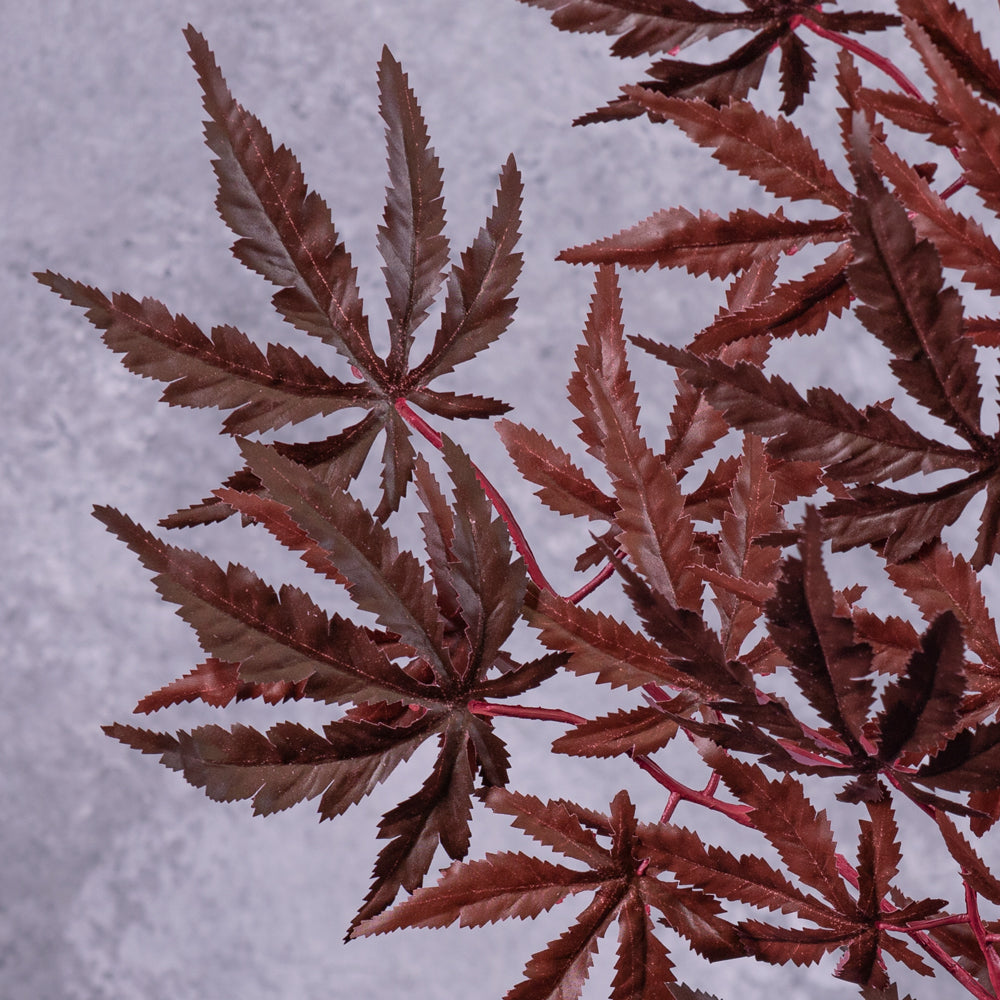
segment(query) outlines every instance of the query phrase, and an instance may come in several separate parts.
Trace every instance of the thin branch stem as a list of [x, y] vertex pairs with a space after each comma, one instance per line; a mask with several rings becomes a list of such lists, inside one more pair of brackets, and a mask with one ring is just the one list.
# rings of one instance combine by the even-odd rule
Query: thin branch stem
[[841, 33], [819, 26], [803, 15], [799, 23], [816, 34], [837, 44], [868, 62], [890, 77], [910, 96], [923, 100], [921, 92], [893, 62], [881, 54], [859, 42]]
[[683, 799], [703, 806], [726, 816], [745, 826], [753, 826], [748, 816], [753, 807], [742, 804], [721, 802], [707, 790], [713, 786], [711, 781], [704, 792], [689, 787], [678, 781], [668, 774], [646, 755], [633, 756], [634, 761], [660, 784], [671, 792], [671, 798], [675, 793]]
[[987, 939], [987, 934], [979, 912], [977, 892], [965, 880], [965, 897], [970, 924], [984, 957], [986, 964], [991, 984], [996, 995], [1000, 997], [1000, 961], [995, 948]]
[[[524, 559], [526, 571], [534, 583], [542, 589], [555, 594], [555, 590], [545, 576], [514, 514], [501, 494], [477, 465], [473, 462], [473, 468], [480, 484], [506, 526], [516, 549]], [[399, 415], [438, 450], [443, 448], [443, 436], [414, 410], [404, 398], [398, 398], [394, 404]], [[609, 563], [590, 581], [567, 599], [576, 604], [599, 586], [613, 574], [613, 566]]]
[[589, 720], [585, 718], [560, 709], [491, 703], [479, 700], [472, 700], [468, 702], [468, 709], [477, 715], [489, 717], [503, 716], [516, 718], [558, 722], [576, 726]]
[[888, 929], [895, 931], [903, 931], [907, 933], [914, 933], [931, 930], [941, 927], [960, 925], [969, 923], [970, 918], [967, 913], [956, 915], [950, 915], [942, 917], [910, 922], [905, 925], [892, 924], [886, 925]]

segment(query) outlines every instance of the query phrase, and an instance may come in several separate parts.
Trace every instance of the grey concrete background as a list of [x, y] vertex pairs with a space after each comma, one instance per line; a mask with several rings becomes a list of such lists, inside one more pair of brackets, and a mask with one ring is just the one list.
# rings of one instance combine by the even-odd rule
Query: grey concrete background
[[[180, 30], [189, 19], [206, 34], [237, 97], [299, 154], [311, 185], [323, 193], [355, 258], [374, 329], [384, 313], [374, 234], [381, 212], [384, 157], [374, 66], [386, 42], [410, 74], [444, 166], [450, 235], [456, 252], [470, 240], [490, 207], [498, 167], [513, 150], [526, 179], [520, 315], [503, 342], [470, 366], [461, 386], [510, 399], [519, 418], [571, 446], [570, 412], [562, 393], [589, 292], [590, 276], [552, 260], [561, 248], [611, 232], [665, 205], [726, 208], [769, 202], [669, 129], [642, 124], [571, 130], [569, 120], [608, 98], [641, 67], [612, 62], [602, 38], [559, 35], [541, 13], [507, 0], [172, 0], [41, 0], [32, 6], [5, 0], [0, 41], [0, 256], [4, 313], [0, 395], [4, 666], [0, 674], [0, 846], [0, 997], [12, 1000], [339, 1000], [352, 997], [499, 997], [516, 982], [528, 956], [568, 925], [569, 905], [536, 922], [473, 931], [409, 932], [343, 946], [342, 933], [367, 888], [378, 815], [421, 781], [422, 758], [337, 824], [319, 824], [309, 803], [262, 821], [244, 803], [220, 806], [163, 768], [102, 736], [101, 723], [129, 720], [136, 699], [190, 669], [200, 659], [193, 635], [157, 598], [144, 569], [88, 515], [92, 503], [116, 504], [146, 524], [207, 494], [238, 462], [213, 413], [171, 410], [155, 402], [160, 390], [124, 371], [80, 314], [33, 282], [29, 272], [50, 267], [104, 288], [157, 297], [204, 325], [227, 321], [267, 340], [287, 334], [269, 309], [267, 286], [231, 260], [228, 233], [215, 215], [213, 177], [201, 136], [201, 103]], [[601, 809], [620, 786], [629, 786], [646, 819], [663, 805], [657, 787], [621, 762], [584, 767], [547, 756], [547, 727], [501, 723], [515, 754], [514, 787], [544, 796], [569, 795]], [[453, 430], [503, 488], [558, 588], [575, 586], [570, 563], [587, 536], [539, 508], [484, 425]], [[882, 355], [848, 323], [780, 359], [798, 381], [835, 383], [859, 403], [891, 395]], [[721, 299], [719, 287], [670, 275], [625, 276], [629, 329], [679, 340], [702, 325]], [[772, 969], [741, 963], [709, 967], [677, 950], [680, 974], [693, 985], [742, 1000], [774, 996], [847, 997], [856, 993], [821, 970]], [[249, 531], [185, 532], [183, 544], [262, 567], [272, 580], [304, 580], [300, 570]], [[906, 816], [910, 871], [932, 892], [947, 892], [948, 867], [922, 855], [930, 840], [918, 818]], [[655, 443], [670, 405], [669, 383], [655, 365], [640, 364], [647, 428]], [[607, 691], [558, 681], [535, 699], [594, 713], [608, 709]], [[324, 721], [312, 706], [240, 707], [222, 721]], [[472, 856], [500, 846], [529, 849], [526, 839], [478, 812]], [[173, 730], [217, 718], [210, 709], [188, 707], [139, 723]], [[603, 947], [587, 997], [607, 995], [613, 947]], [[806, 115], [834, 142], [829, 95], [816, 95]], [[845, 582], [872, 567], [845, 556], [830, 566]], [[951, 996], [926, 982], [914, 996]]]

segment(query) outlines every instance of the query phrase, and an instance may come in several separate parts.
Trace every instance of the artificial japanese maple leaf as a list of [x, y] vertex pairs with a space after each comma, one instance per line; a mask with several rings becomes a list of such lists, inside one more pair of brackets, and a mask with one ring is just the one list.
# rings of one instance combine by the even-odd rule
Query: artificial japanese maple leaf
[[[578, 119], [577, 123], [632, 118], [643, 113], [642, 104], [634, 100], [634, 90], [642, 88], [652, 93], [689, 98], [700, 98], [716, 105], [743, 96], [759, 85], [767, 59], [775, 49], [780, 50], [780, 83], [783, 96], [782, 111], [791, 112], [801, 104], [815, 73], [814, 61], [796, 30], [804, 24], [824, 31], [861, 32], [884, 29], [900, 23], [897, 16], [867, 11], [845, 12], [825, 11], [823, 5], [801, 0], [742, 0], [745, 11], [716, 11], [689, 0], [521, 0], [527, 4], [553, 11], [552, 23], [563, 31], [600, 32], [617, 37], [610, 52], [620, 58], [667, 52], [669, 58], [658, 60], [647, 71], [649, 77], [608, 105]], [[732, 31], [751, 32], [753, 36], [717, 62], [703, 63], [687, 62], [674, 58], [679, 50], [700, 41], [717, 38]]]
[[[893, 562], [911, 558], [956, 520], [972, 499], [986, 495], [973, 567], [980, 568], [994, 559], [1000, 535], [1000, 437], [983, 429], [980, 414], [982, 403], [973, 340], [993, 346], [1000, 341], [991, 317], [965, 318], [958, 292], [944, 284], [942, 267], [958, 268], [978, 289], [1000, 290], [1000, 249], [978, 222], [954, 210], [929, 185], [930, 171], [909, 164], [889, 149], [873, 114], [881, 109], [954, 151], [964, 169], [963, 180], [995, 211], [1000, 205], [1000, 148], [994, 140], [1000, 118], [988, 99], [994, 68], [968, 18], [945, 1], [908, 9], [907, 31], [936, 85], [934, 103], [908, 95], [906, 106], [864, 88], [851, 60], [842, 55], [839, 88], [845, 103], [842, 134], [857, 187], [854, 195], [842, 187], [810, 142], [785, 119], [769, 117], [741, 100], [717, 107], [704, 100], [687, 100], [636, 87], [629, 94], [653, 119], [674, 121], [729, 169], [742, 173], [779, 198], [814, 201], [837, 210], [835, 218], [791, 219], [779, 210], [767, 216], [743, 209], [726, 218], [679, 208], [664, 210], [613, 236], [562, 252], [572, 262], [617, 263], [634, 268], [679, 267], [716, 277], [753, 268], [811, 242], [837, 241], [834, 253], [805, 276], [772, 288], [765, 297], [724, 313], [692, 340], [686, 355], [646, 338], [633, 338], [644, 348], [675, 365], [736, 427], [766, 436], [774, 458], [820, 461], [840, 485], [824, 511], [826, 529], [838, 549], [871, 543]], [[858, 410], [829, 389], [813, 388], [804, 397], [778, 377], [766, 378], [759, 363], [723, 364], [712, 357], [729, 344], [753, 337], [816, 333], [853, 298], [858, 319], [893, 353], [892, 369], [902, 390], [950, 429], [948, 444], [916, 432], [884, 403]], [[958, 476], [931, 489], [910, 491], [885, 485], [914, 473], [950, 470]]]
[[[131, 371], [168, 383], [162, 398], [169, 404], [232, 410], [222, 428], [235, 436], [273, 430], [287, 424], [353, 407], [369, 411], [359, 421], [319, 442], [275, 445], [284, 455], [311, 467], [333, 486], [343, 486], [359, 471], [379, 435], [384, 432], [381, 519], [396, 509], [413, 473], [415, 453], [409, 439], [409, 404], [448, 418], [488, 417], [510, 409], [497, 400], [429, 388], [431, 382], [484, 349], [507, 328], [516, 305], [511, 293], [520, 270], [522, 256], [513, 250], [519, 236], [521, 180], [512, 156], [502, 168], [495, 207], [474, 242], [449, 269], [441, 174], [418, 103], [398, 62], [386, 49], [379, 64], [380, 112], [386, 123], [389, 175], [384, 217], [377, 236], [388, 292], [390, 352], [383, 359], [373, 347], [353, 265], [322, 198], [307, 188], [299, 162], [286, 146], [276, 146], [265, 126], [233, 98], [204, 38], [189, 25], [185, 33], [204, 94], [206, 142], [213, 152], [219, 191], [216, 203], [220, 216], [238, 237], [232, 248], [236, 259], [279, 288], [271, 301], [282, 319], [332, 348], [348, 362], [354, 380], [337, 378], [288, 346], [271, 344], [262, 352], [246, 335], [230, 326], [215, 327], [210, 338], [183, 315], [174, 315], [158, 301], [104, 292], [49, 271], [38, 279], [82, 309]], [[443, 282], [447, 287], [437, 333], [425, 357], [415, 365], [409, 360], [416, 332], [427, 318]], [[164, 520], [170, 527], [226, 517], [231, 510], [214, 497]], [[226, 484], [243, 491], [260, 486], [246, 468]]]
[[[682, 206], [662, 210], [612, 236], [563, 251], [559, 258], [576, 263], [615, 263], [642, 271], [652, 267], [683, 267], [692, 274], [719, 277], [754, 272], [768, 275], [769, 281], [745, 301], [735, 302], [690, 343], [696, 352], [716, 354], [724, 345], [756, 337], [815, 333], [847, 307], [850, 296], [844, 269], [851, 258], [848, 211], [852, 198], [806, 136], [785, 118], [769, 116], [745, 101], [731, 101], [720, 107], [701, 99], [683, 99], [632, 87], [630, 95], [655, 121], [674, 121], [698, 144], [714, 149], [714, 157], [729, 169], [755, 181], [770, 194], [793, 201], [812, 201], [837, 212], [833, 217], [789, 218], [781, 207], [767, 216], [753, 209], [737, 210], [725, 218], [704, 209], [696, 215]], [[772, 288], [777, 260], [807, 244], [837, 243], [827, 260], [804, 277]]]
[[[616, 920], [619, 928], [616, 969], [610, 995], [613, 1000], [651, 1000], [655, 997], [689, 998], [696, 995], [675, 982], [668, 950], [656, 936], [651, 911], [662, 913], [659, 922], [685, 937], [696, 951], [713, 961], [743, 954], [733, 926], [719, 916], [722, 907], [710, 896], [657, 877], [665, 870], [658, 855], [650, 856], [646, 837], [656, 842], [657, 826], [636, 823], [635, 811], [626, 791], [617, 793], [608, 816], [563, 800], [543, 803], [535, 797], [493, 788], [484, 797], [492, 810], [514, 816], [514, 825], [562, 855], [587, 867], [581, 870], [512, 852], [494, 853], [479, 861], [455, 864], [445, 871], [436, 885], [420, 889], [387, 912], [358, 924], [354, 936], [377, 934], [403, 927], [477, 926], [505, 919], [534, 917], [574, 894], [593, 891], [594, 899], [565, 933], [532, 957], [525, 969], [525, 979], [506, 994], [506, 1000], [574, 1000], [582, 991], [599, 940]], [[602, 846], [597, 837], [610, 839], [609, 846]]]
[[[748, 688], [745, 698], [714, 699], [712, 705], [734, 721], [698, 721], [663, 707], [680, 726], [732, 750], [757, 754], [765, 764], [783, 771], [851, 779], [838, 797], [846, 801], [881, 801], [887, 795], [880, 776], [921, 805], [968, 815], [979, 811], [973, 799], [967, 806], [922, 788], [964, 792], [997, 788], [991, 770], [1000, 760], [1000, 728], [993, 723], [979, 725], [978, 697], [969, 695], [960, 620], [933, 591], [920, 598], [915, 570], [908, 573], [912, 591], [927, 607], [939, 610], [922, 636], [904, 636], [904, 645], [916, 644], [905, 658], [897, 656], [898, 670], [881, 693], [881, 711], [875, 714], [875, 656], [880, 637], [886, 647], [897, 642], [895, 626], [840, 606], [822, 562], [819, 518], [810, 510], [805, 522], [799, 557], [785, 558], [772, 597], [764, 604], [769, 635], [800, 690], [824, 725], [818, 730], [806, 726], [782, 700]], [[978, 616], [973, 602], [968, 615]]]
[[683, 875], [683, 881], [698, 881], [716, 894], [798, 914], [817, 925], [816, 929], [780, 927], [753, 920], [740, 922], [743, 943], [759, 959], [777, 964], [808, 964], [837, 948], [846, 949], [835, 974], [850, 981], [877, 988], [889, 988], [882, 952], [927, 975], [933, 971], [905, 941], [892, 935], [893, 929], [938, 913], [947, 901], [928, 898], [899, 907], [888, 905], [888, 897], [901, 855], [894, 816], [889, 801], [866, 803], [870, 820], [861, 822], [858, 853], [859, 866], [856, 871], [840, 856], [826, 812], [817, 811], [806, 797], [800, 783], [789, 774], [780, 781], [769, 781], [756, 766], [738, 761], [715, 747], [702, 754], [734, 795], [753, 810], [747, 817], [775, 848], [788, 871], [820, 896], [803, 893], [755, 858], [735, 869], [732, 856], [715, 848], [699, 856], [690, 846], [691, 861], [682, 854], [667, 867]]
[[[667, 442], [661, 455], [652, 451], [639, 432], [639, 403], [628, 362], [618, 283], [612, 268], [600, 268], [568, 394], [580, 415], [576, 423], [587, 451], [607, 470], [611, 494], [592, 484], [565, 452], [520, 425], [504, 421], [499, 428], [519, 468], [541, 485], [540, 497], [558, 510], [612, 522], [607, 536], [595, 544], [602, 558], [610, 558], [642, 623], [646, 636], [623, 623], [547, 592], [530, 593], [528, 617], [550, 650], [569, 652], [568, 669], [616, 686], [671, 685], [691, 693], [591, 720], [555, 742], [555, 751], [593, 756], [651, 752], [667, 743], [677, 726], [665, 713], [690, 714], [701, 699], [753, 699], [753, 673], [738, 657], [774, 585], [778, 550], [757, 540], [785, 528], [782, 505], [817, 488], [816, 467], [794, 462], [771, 465], [758, 439], [748, 435], [742, 457], [728, 461], [689, 492], [680, 483], [691, 466], [724, 434], [725, 425], [697, 391], [679, 379]], [[721, 635], [706, 623], [702, 596], [708, 584], [723, 615]], [[694, 519], [722, 522], [718, 539], [695, 531]], [[732, 290], [730, 304], [737, 307], [755, 294], [742, 280]], [[764, 671], [769, 650], [759, 645], [753, 652], [754, 668]]]
[[383, 816], [379, 837], [389, 840], [376, 861], [373, 886], [356, 919], [370, 917], [389, 905], [401, 887], [411, 891], [420, 884], [440, 844], [452, 858], [462, 858], [468, 850], [471, 797], [477, 772], [487, 787], [506, 783], [508, 755], [487, 714], [476, 714], [473, 703], [519, 694], [553, 674], [560, 662], [558, 655], [519, 665], [502, 648], [521, 612], [526, 581], [522, 560], [513, 560], [508, 534], [482, 491], [470, 461], [446, 439], [443, 451], [459, 501], [450, 506], [426, 463], [418, 458], [417, 483], [427, 511], [424, 520], [431, 580], [422, 567], [362, 505], [268, 445], [243, 441], [244, 456], [262, 491], [218, 490], [221, 501], [269, 530], [319, 574], [341, 581], [358, 607], [374, 614], [381, 629], [364, 628], [338, 615], [327, 615], [303, 591], [287, 586], [276, 592], [246, 567], [224, 568], [202, 555], [164, 543], [115, 510], [101, 507], [96, 514], [153, 571], [159, 592], [195, 630], [211, 661], [139, 703], [139, 711], [197, 697], [215, 705], [236, 697], [305, 697], [323, 702], [354, 704], [345, 718], [328, 723], [321, 734], [292, 723], [279, 723], [265, 734], [240, 724], [229, 730], [213, 725], [173, 735], [114, 724], [106, 732], [138, 750], [155, 754], [216, 800], [252, 799], [256, 813], [269, 813], [318, 796], [321, 817], [335, 817], [368, 794], [424, 742], [435, 737], [440, 747], [431, 773], [419, 790]]
[[[876, 545], [892, 563], [911, 557], [936, 538], [981, 491], [987, 494], [973, 566], [980, 567], [991, 561], [997, 550], [1000, 438], [982, 430], [980, 412], [982, 404], [974, 348], [965, 337], [961, 303], [956, 290], [944, 286], [941, 259], [928, 239], [920, 239], [903, 206], [888, 192], [873, 163], [869, 133], [863, 115], [855, 113], [850, 147], [859, 193], [852, 198], [852, 260], [845, 270], [860, 321], [895, 355], [891, 367], [903, 391], [955, 432], [964, 447], [946, 444], [916, 432], [882, 403], [859, 410], [828, 389], [812, 388], [804, 397], [777, 376], [769, 378], [756, 366], [744, 363], [733, 366], [644, 340], [641, 345], [678, 368], [725, 413], [728, 422], [768, 438], [768, 449], [775, 457], [822, 462], [827, 474], [846, 484], [856, 484], [823, 508], [826, 530], [838, 550], [865, 543]], [[923, 492], [909, 492], [880, 485], [918, 472], [958, 469], [964, 477]]]

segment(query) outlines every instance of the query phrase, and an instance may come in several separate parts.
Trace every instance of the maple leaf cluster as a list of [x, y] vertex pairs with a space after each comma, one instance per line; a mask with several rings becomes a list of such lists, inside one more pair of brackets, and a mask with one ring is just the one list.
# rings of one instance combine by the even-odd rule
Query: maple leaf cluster
[[[132, 372], [164, 382], [166, 403], [222, 409], [245, 464], [206, 499], [163, 519], [163, 528], [199, 526], [234, 515], [267, 531], [328, 584], [344, 588], [363, 618], [328, 613], [306, 592], [168, 543], [111, 507], [95, 512], [153, 574], [157, 589], [195, 631], [207, 659], [136, 705], [145, 714], [191, 700], [222, 708], [238, 699], [309, 699], [342, 709], [320, 732], [286, 721], [267, 730], [209, 725], [174, 734], [115, 723], [108, 734], [177, 771], [215, 800], [248, 799], [262, 815], [314, 798], [324, 820], [345, 813], [430, 740], [438, 747], [428, 777], [380, 820], [373, 880], [347, 935], [529, 918], [582, 894], [588, 901], [565, 932], [532, 957], [508, 1000], [571, 1000], [581, 994], [600, 938], [618, 928], [612, 1000], [712, 1000], [676, 978], [669, 945], [678, 937], [703, 958], [812, 965], [836, 953], [834, 974], [871, 1000], [900, 998], [892, 973], [900, 965], [979, 998], [1000, 996], [1000, 924], [981, 911], [1000, 904], [1000, 883], [973, 845], [1000, 820], [1000, 642], [980, 579], [1000, 551], [1000, 433], [985, 429], [977, 353], [1000, 345], [1000, 318], [969, 316], [947, 269], [976, 289], [1000, 295], [1000, 249], [982, 223], [948, 204], [961, 189], [989, 213], [1000, 213], [1000, 69], [966, 13], [949, 0], [898, 0], [896, 15], [791, 0], [743, 0], [744, 11], [719, 12], [689, 0], [522, 0], [550, 11], [557, 28], [615, 35], [614, 56], [662, 55], [641, 81], [581, 122], [640, 117], [677, 126], [719, 161], [782, 200], [816, 205], [802, 213], [665, 209], [613, 235], [561, 252], [563, 261], [596, 266], [594, 292], [567, 386], [579, 440], [600, 480], [544, 433], [507, 417], [495, 425], [517, 469], [552, 511], [588, 522], [590, 535], [575, 568], [596, 574], [570, 597], [552, 590], [506, 502], [467, 453], [424, 418], [492, 418], [510, 409], [500, 401], [429, 387], [503, 334], [514, 314], [521, 181], [512, 157], [502, 168], [493, 213], [457, 263], [449, 264], [440, 169], [408, 78], [386, 50], [377, 71], [390, 174], [378, 244], [388, 291], [389, 354], [374, 351], [354, 269], [322, 199], [307, 188], [297, 159], [233, 98], [202, 35], [186, 30], [203, 93], [221, 217], [235, 234], [234, 257], [277, 287], [272, 304], [287, 323], [337, 351], [342, 378], [284, 344], [262, 348], [228, 324], [206, 333], [157, 301], [103, 291], [47, 271], [38, 279], [81, 309]], [[637, 766], [667, 795], [662, 814], [643, 822], [624, 790], [603, 810], [565, 799], [547, 802], [509, 787], [509, 754], [492, 721], [498, 714], [563, 725], [552, 752]], [[849, 313], [886, 348], [899, 392], [941, 429], [938, 435], [913, 428], [890, 399], [856, 407], [825, 385], [802, 392], [769, 368], [775, 339], [810, 336]], [[626, 334], [617, 269], [658, 267], [729, 280], [724, 309], [681, 345]], [[816, 76], [805, 33], [838, 47], [839, 130], [849, 187], [788, 115], [799, 108]], [[932, 825], [955, 871], [965, 910], [900, 886], [900, 806]], [[863, 604], [864, 586], [834, 587], [823, 559], [827, 542], [834, 552], [867, 546], [924, 621], [882, 615]], [[510, 703], [562, 670], [617, 690], [629, 704], [596, 718]], [[676, 392], [662, 449], [645, 439], [631, 361], [637, 350], [669, 366]], [[567, 862], [507, 850], [467, 861], [478, 800]], [[900, 29], [922, 60], [932, 98], [854, 34]], [[347, 428], [308, 445], [249, 438], [352, 407], [366, 412]], [[388, 525], [412, 483], [422, 509], [424, 559], [402, 548]], [[939, 189], [934, 168], [893, 148], [901, 129], [955, 159], [958, 179]], [[349, 489], [383, 431], [380, 497], [370, 510]], [[830, 788], [856, 825], [852, 862], [814, 798]], [[673, 742], [694, 745], [710, 776], [701, 790], [669, 773]], [[782, 105], [774, 116], [746, 99], [777, 51]], [[955, 550], [941, 537], [975, 501], [983, 506], [971, 555]], [[751, 37], [714, 62], [684, 62], [676, 52], [697, 42], [720, 46], [732, 30]], [[768, 853], [737, 855], [716, 840], [727, 823], [756, 831]], [[805, 275], [780, 281], [781, 262], [806, 244], [833, 248]], [[627, 622], [599, 609], [600, 588], [618, 584], [632, 606]], [[436, 332], [422, 362], [410, 356], [444, 286]], [[523, 663], [508, 651], [520, 631], [536, 635], [546, 652]], [[895, 89], [869, 87], [862, 63], [886, 72]], [[440, 453], [448, 488], [413, 441]], [[441, 849], [453, 862], [435, 882], [427, 877]], [[674, 820], [683, 805], [698, 821], [694, 830]]]

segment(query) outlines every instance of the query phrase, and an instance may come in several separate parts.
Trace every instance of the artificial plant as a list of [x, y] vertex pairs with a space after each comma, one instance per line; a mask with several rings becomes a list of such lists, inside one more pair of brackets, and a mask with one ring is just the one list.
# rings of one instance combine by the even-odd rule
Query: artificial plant
[[[721, 163], [805, 212], [666, 208], [618, 232], [563, 251], [562, 260], [597, 268], [582, 337], [568, 366], [576, 433], [597, 477], [543, 432], [507, 418], [495, 425], [518, 471], [557, 514], [587, 520], [590, 533], [575, 566], [590, 577], [570, 596], [554, 592], [499, 489], [442, 428], [444, 420], [497, 418], [510, 408], [500, 401], [432, 386], [503, 335], [514, 315], [522, 180], [512, 157], [502, 166], [492, 214], [457, 259], [445, 238], [442, 174], [410, 82], [388, 50], [379, 62], [378, 85], [388, 147], [389, 185], [378, 240], [388, 292], [389, 351], [375, 350], [353, 265], [322, 198], [307, 187], [298, 162], [231, 94], [203, 36], [187, 28], [219, 184], [217, 211], [233, 232], [235, 258], [277, 287], [272, 304], [289, 326], [332, 347], [320, 361], [285, 344], [262, 348], [228, 324], [206, 333], [159, 302], [101, 290], [49, 271], [37, 277], [85, 313], [130, 371], [164, 382], [168, 404], [223, 409], [243, 465], [209, 497], [163, 518], [165, 530], [239, 517], [247, 530], [262, 527], [358, 606], [359, 620], [325, 612], [309, 594], [172, 544], [109, 507], [95, 513], [137, 556], [197, 635], [207, 659], [138, 703], [141, 714], [195, 699], [221, 708], [238, 699], [310, 699], [332, 706], [321, 733], [298, 724], [203, 726], [176, 734], [114, 723], [107, 734], [160, 760], [217, 800], [247, 799], [263, 814], [314, 798], [324, 819], [347, 811], [429, 740], [438, 748], [428, 776], [382, 818], [371, 888], [347, 935], [531, 917], [579, 896], [565, 932], [530, 958], [509, 1000], [569, 1000], [581, 994], [600, 937], [617, 928], [613, 1000], [709, 1000], [709, 994], [677, 981], [669, 949], [680, 939], [706, 959], [809, 965], [835, 952], [835, 974], [869, 998], [899, 998], [894, 979], [901, 966], [935, 979], [928, 995], [1000, 996], [999, 882], [979, 846], [1000, 817], [1000, 642], [981, 584], [1000, 550], [1000, 434], [986, 427], [978, 357], [1000, 345], [1000, 318], [966, 315], [963, 287], [1000, 295], [1000, 249], [989, 232], [1000, 209], [1000, 67], [965, 12], [949, 0], [899, 0], [891, 14], [788, 0], [743, 0], [743, 11], [721, 11], [686, 0], [524, 0], [550, 11], [557, 28], [613, 35], [615, 56], [655, 56], [645, 77], [580, 122], [641, 118], [630, 127], [679, 127]], [[608, 803], [543, 800], [509, 782], [508, 752], [492, 721], [500, 715], [561, 727], [551, 751], [638, 767], [664, 790], [662, 812], [641, 818], [625, 790]], [[915, 428], [892, 399], [854, 406], [828, 386], [800, 391], [773, 369], [773, 343], [854, 319], [885, 347], [899, 392], [937, 431]], [[725, 308], [703, 329], [631, 337], [625, 330], [617, 269], [658, 267], [729, 281]], [[900, 884], [899, 804], [915, 804], [953, 866], [961, 907]], [[916, 611], [909, 620], [865, 606], [863, 586], [834, 587], [824, 553], [868, 546]], [[655, 359], [675, 397], [662, 449], [644, 438], [632, 368], [636, 356]], [[591, 719], [543, 703], [545, 682], [560, 671], [625, 692], [627, 704]], [[562, 858], [504, 851], [468, 861], [476, 799]], [[830, 163], [789, 117], [821, 86], [837, 93], [841, 164]], [[318, 442], [269, 441], [282, 426], [352, 408], [363, 415]], [[902, 35], [920, 57], [927, 80], [919, 87], [858, 34]], [[409, 489], [420, 499], [424, 553], [402, 550], [391, 526]], [[706, 765], [706, 786], [693, 789], [671, 774], [671, 750], [690, 740]], [[852, 818], [857, 843], [840, 843], [816, 799], [829, 787]], [[739, 857], [718, 842], [727, 823], [757, 831], [768, 850]], [[381, 437], [379, 492], [366, 503], [355, 496], [357, 477]], [[775, 60], [781, 98], [774, 114], [749, 99]], [[821, 76], [806, 42], [838, 48], [836, 76]], [[781, 273], [793, 254], [816, 245], [829, 251], [802, 274]], [[508, 652], [512, 635], [528, 631], [545, 647], [525, 662]], [[979, 506], [976, 538], [944, 538], [971, 506]], [[611, 587], [630, 601], [629, 621], [601, 610]], [[908, 132], [949, 167], [909, 155]], [[707, 58], [691, 63], [677, 53], [697, 42]], [[951, 207], [961, 190], [975, 215]], [[434, 876], [441, 848], [454, 863]]]

